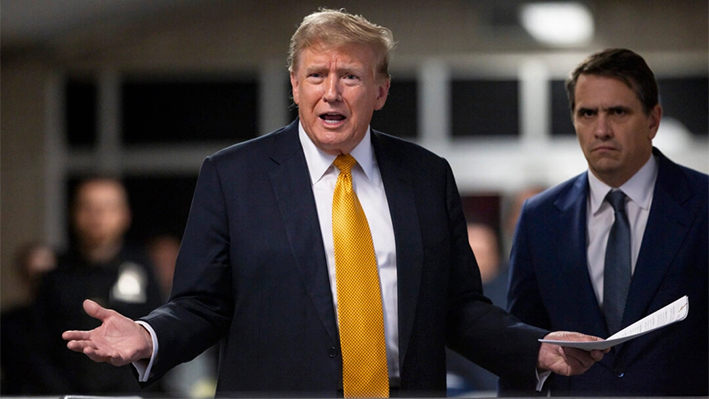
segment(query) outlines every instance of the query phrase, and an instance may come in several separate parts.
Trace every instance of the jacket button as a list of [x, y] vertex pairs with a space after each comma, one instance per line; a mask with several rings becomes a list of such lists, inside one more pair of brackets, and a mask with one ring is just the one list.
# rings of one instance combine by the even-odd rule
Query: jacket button
[[622, 370], [618, 369], [617, 368], [614, 372], [615, 376], [618, 378], [623, 378], [624, 376], [624, 372]]
[[327, 352], [329, 357], [332, 358], [336, 357], [337, 355], [337, 351], [335, 347], [330, 347]]

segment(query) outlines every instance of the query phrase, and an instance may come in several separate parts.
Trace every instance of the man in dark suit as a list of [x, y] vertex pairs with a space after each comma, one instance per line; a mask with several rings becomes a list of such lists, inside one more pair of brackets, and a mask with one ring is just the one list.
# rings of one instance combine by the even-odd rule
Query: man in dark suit
[[[549, 329], [566, 329], [606, 337], [685, 295], [689, 297], [689, 314], [685, 320], [627, 342], [615, 348], [584, 375], [571, 377], [551, 376], [547, 384], [552, 395], [611, 396], [676, 396], [681, 395], [706, 396], [708, 392], [707, 320], [708, 220], [708, 176], [674, 163], [651, 145], [662, 116], [655, 77], [641, 56], [624, 49], [610, 49], [592, 55], [574, 70], [567, 82], [572, 117], [582, 150], [588, 162], [589, 171], [527, 200], [518, 223], [511, 258], [511, 276], [508, 304], [510, 312], [530, 324]], [[613, 274], [623, 257], [612, 250], [617, 243], [614, 224], [625, 218], [630, 228], [625, 275]], [[613, 191], [623, 191], [625, 198], [623, 215], [603, 198]], [[503, 381], [501, 393], [520, 393], [513, 383]], [[626, 287], [619, 291], [617, 282], [626, 279]]]
[[[170, 301], [136, 323], [87, 300], [85, 310], [104, 323], [93, 331], [65, 332], [70, 350], [82, 351], [94, 360], [116, 364], [136, 362], [140, 381], [152, 381], [180, 362], [190, 359], [221, 340], [217, 396], [334, 396], [443, 395], [446, 387], [445, 345], [450, 347], [496, 373], [534, 388], [538, 372], [549, 369], [564, 374], [581, 373], [604, 353], [569, 350], [537, 342], [548, 331], [524, 325], [482, 296], [480, 275], [468, 242], [460, 198], [448, 162], [422, 148], [368, 128], [373, 112], [384, 106], [389, 90], [388, 55], [395, 42], [389, 30], [342, 11], [324, 10], [307, 16], [291, 40], [290, 67], [293, 95], [300, 117], [288, 126], [258, 139], [227, 148], [207, 158], [202, 167], [177, 264]], [[339, 227], [335, 227], [336, 194], [342, 178], [351, 180], [371, 232], [356, 237], [348, 243], [372, 242], [380, 310], [359, 322], [380, 321], [371, 341], [381, 341], [385, 359], [371, 378], [387, 385], [382, 394], [367, 382], [362, 390], [348, 390], [354, 375], [371, 365], [366, 362], [350, 371], [347, 364], [360, 357], [343, 355], [351, 337], [343, 332], [341, 289], [365, 285], [340, 281]], [[548, 336], [578, 340], [597, 340], [582, 334], [558, 332]], [[351, 157], [357, 160], [349, 175], [339, 161]]]

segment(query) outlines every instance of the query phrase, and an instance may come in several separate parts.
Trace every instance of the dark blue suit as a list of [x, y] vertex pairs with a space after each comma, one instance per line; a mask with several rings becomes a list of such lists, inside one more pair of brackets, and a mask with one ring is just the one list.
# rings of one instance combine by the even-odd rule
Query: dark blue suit
[[[686, 295], [689, 299], [689, 315], [684, 321], [630, 341], [616, 348], [582, 376], [568, 378], [554, 375], [547, 383], [553, 395], [610, 396], [643, 396], [708, 395], [708, 309], [707, 305], [708, 281], [708, 176], [673, 163], [657, 150], [653, 149], [659, 165], [653, 200], [630, 289], [622, 325], [624, 327]], [[517, 228], [511, 258], [511, 275], [508, 303], [509, 311], [527, 323], [547, 329], [576, 331], [601, 337], [609, 336], [602, 311], [598, 304], [588, 272], [587, 259], [587, 199], [589, 191], [586, 172], [528, 200], [524, 205]], [[515, 388], [513, 383], [502, 381], [501, 393], [508, 393]]]
[[[181, 361], [185, 361], [222, 340], [217, 395], [277, 396], [282, 395], [335, 396], [342, 383], [339, 337], [318, 218], [305, 158], [298, 137], [298, 122], [263, 137], [227, 148], [207, 158], [201, 169], [178, 261], [171, 301], [145, 318], [156, 331], [160, 347], [154, 370], [156, 378]], [[533, 382], [539, 344], [535, 341], [546, 331], [526, 326], [491, 304], [482, 294], [479, 273], [469, 244], [460, 198], [448, 163], [422, 147], [373, 131], [372, 144], [385, 187], [395, 235], [398, 275], [399, 348], [402, 396], [446, 394], [445, 343], [500, 374], [524, 383]]]

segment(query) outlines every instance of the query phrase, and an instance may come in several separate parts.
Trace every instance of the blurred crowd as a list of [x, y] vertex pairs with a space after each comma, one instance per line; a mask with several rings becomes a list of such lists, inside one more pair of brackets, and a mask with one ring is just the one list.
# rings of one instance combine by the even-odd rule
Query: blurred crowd
[[116, 395], [137, 394], [144, 396], [191, 398], [213, 397], [216, 386], [216, 349], [208, 351], [191, 361], [176, 368], [157, 384], [140, 388], [130, 366], [117, 368], [107, 364], [96, 364], [83, 355], [68, 350], [60, 334], [67, 329], [92, 329], [98, 324], [83, 312], [82, 304], [85, 299], [90, 299], [133, 318], [143, 316], [168, 299], [180, 241], [178, 236], [171, 234], [155, 234], [148, 242], [132, 243], [125, 239], [131, 223], [131, 213], [127, 191], [120, 180], [108, 177], [93, 177], [81, 181], [75, 188], [71, 201], [71, 222], [72, 234], [70, 247], [65, 253], [55, 253], [54, 249], [41, 242], [30, 243], [18, 251], [15, 263], [17, 274], [31, 298], [29, 302], [3, 312], [1, 323], [1, 377], [0, 395]]

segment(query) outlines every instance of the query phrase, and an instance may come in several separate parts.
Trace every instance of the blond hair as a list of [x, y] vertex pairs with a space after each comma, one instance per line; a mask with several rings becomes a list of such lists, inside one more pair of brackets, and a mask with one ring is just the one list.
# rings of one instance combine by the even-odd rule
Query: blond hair
[[392, 32], [387, 28], [371, 23], [362, 16], [350, 14], [343, 10], [322, 9], [305, 17], [291, 39], [288, 58], [288, 70], [293, 73], [298, 66], [300, 52], [317, 44], [326, 46], [339, 47], [352, 44], [356, 44], [368, 46], [373, 49], [378, 60], [376, 72], [389, 79], [389, 54], [395, 45]]

